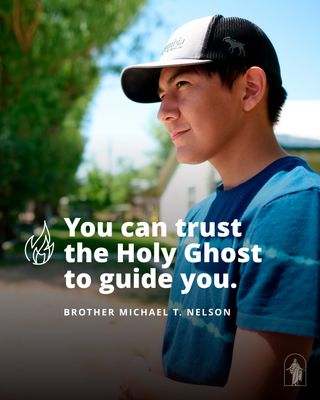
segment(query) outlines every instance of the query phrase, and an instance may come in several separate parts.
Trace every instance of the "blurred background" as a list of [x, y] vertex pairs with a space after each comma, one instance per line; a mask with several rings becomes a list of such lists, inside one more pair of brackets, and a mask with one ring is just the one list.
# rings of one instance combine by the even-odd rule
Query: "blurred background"
[[[90, 346], [97, 336], [103, 341], [107, 330], [114, 333], [105, 352], [115, 348], [114, 343], [130, 343], [127, 347], [119, 346], [127, 356], [129, 351], [144, 354], [139, 343], [144, 341], [144, 353], [147, 347], [146, 336], [151, 340], [150, 349], [160, 345], [164, 319], [129, 322], [125, 327], [118, 322], [119, 331], [112, 331], [116, 321], [100, 322], [85, 321], [84, 326], [68, 324], [61, 316], [61, 309], [67, 304], [112, 304], [115, 308], [122, 302], [164, 306], [168, 294], [166, 290], [117, 293], [109, 297], [98, 297], [96, 287], [92, 290], [67, 292], [63, 278], [66, 268], [63, 250], [71, 242], [63, 218], [81, 217], [85, 221], [114, 221], [115, 233], [112, 238], [93, 237], [83, 242], [93, 249], [102, 246], [114, 251], [117, 242], [123, 241], [119, 232], [120, 224], [125, 220], [154, 222], [160, 220], [167, 223], [170, 232], [174, 230], [175, 221], [184, 216], [188, 208], [209, 194], [220, 180], [218, 175], [207, 163], [197, 166], [177, 165], [173, 147], [163, 128], [156, 123], [157, 104], [141, 105], [129, 101], [121, 91], [119, 73], [125, 65], [156, 60], [170, 34], [180, 25], [194, 18], [216, 14], [244, 17], [256, 23], [267, 33], [278, 53], [288, 99], [276, 129], [279, 140], [288, 152], [303, 157], [319, 172], [320, 168], [320, 131], [318, 119], [320, 111], [320, 76], [319, 26], [320, 4], [317, 0], [302, 1], [206, 0], [162, 0], [0, 0], [0, 255], [1, 315], [8, 334], [2, 344], [9, 349], [1, 364], [8, 377], [17, 372], [16, 362], [23, 341], [28, 344], [20, 372], [23, 377], [30, 354], [39, 354], [38, 363], [45, 363], [45, 339], [42, 350], [35, 350], [41, 341], [35, 333], [40, 331], [46, 340], [61, 358], [54, 361], [55, 371], [66, 361], [64, 355], [73, 337], [90, 330], [91, 340], [82, 338], [73, 352], [82, 360], [88, 359]], [[40, 233], [45, 219], [56, 249], [48, 265], [38, 269], [25, 262], [24, 245], [30, 235]], [[95, 371], [97, 360], [109, 358], [96, 348], [95, 358], [83, 367], [80, 374]], [[88, 271], [98, 278], [104, 267], [92, 264], [73, 266], [78, 271]], [[108, 270], [128, 270], [133, 267], [110, 262]], [[136, 247], [152, 247], [152, 240], [135, 239]], [[67, 332], [71, 340], [64, 343], [54, 335], [60, 330], [62, 336]], [[169, 247], [176, 244], [174, 236], [169, 235], [164, 244]], [[101, 387], [104, 374], [92, 382], [92, 387]], [[32, 380], [25, 378], [25, 390], [33, 391]], [[80, 365], [70, 356], [68, 368]], [[134, 339], [132, 343], [124, 333], [132, 330]], [[14, 385], [8, 384], [5, 392], [7, 397]], [[142, 265], [140, 271], [145, 272], [149, 265]], [[110, 373], [112, 364], [104, 365]], [[42, 305], [36, 314], [33, 308]], [[117, 375], [123, 364], [118, 363]], [[40, 388], [37, 395], [42, 396]]]
[[[195, 169], [176, 165], [170, 139], [156, 121], [157, 104], [142, 105], [130, 102], [120, 89], [119, 71], [128, 64], [157, 59], [170, 33], [183, 23], [193, 18], [218, 13], [228, 16], [235, 15], [251, 19], [265, 30], [274, 44], [280, 59], [284, 84], [288, 92], [288, 100], [276, 130], [280, 141], [287, 150], [305, 157], [317, 170], [319, 166], [319, 125], [316, 120], [320, 109], [319, 91], [320, 85], [319, 73], [320, 59], [318, 40], [320, 30], [317, 20], [320, 6], [317, 1], [295, 2], [217, 1], [167, 1], [157, 2], [152, 0], [94, 1], [70, 1], [2, 0], [0, 11], [1, 36], [0, 83], [1, 108], [0, 121], [0, 252], [13, 247], [24, 230], [31, 232], [46, 219], [51, 224], [66, 215], [117, 221], [127, 219], [151, 221], [161, 219], [168, 223], [172, 231], [174, 220], [183, 216], [188, 207], [208, 194], [220, 178], [207, 166], [199, 166]], [[176, 207], [170, 200], [176, 191]], [[184, 181], [183, 176], [188, 176], [189, 184]]]

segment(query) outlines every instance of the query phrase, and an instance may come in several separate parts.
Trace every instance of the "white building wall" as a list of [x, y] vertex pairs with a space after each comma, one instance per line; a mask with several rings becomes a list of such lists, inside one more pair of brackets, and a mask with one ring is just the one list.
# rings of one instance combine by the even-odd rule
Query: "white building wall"
[[212, 166], [207, 162], [197, 165], [179, 164], [169, 181], [160, 199], [160, 221], [164, 221], [167, 225], [169, 232], [175, 232], [175, 224], [177, 220], [184, 217], [191, 206], [207, 197], [214, 189], [219, 178]]

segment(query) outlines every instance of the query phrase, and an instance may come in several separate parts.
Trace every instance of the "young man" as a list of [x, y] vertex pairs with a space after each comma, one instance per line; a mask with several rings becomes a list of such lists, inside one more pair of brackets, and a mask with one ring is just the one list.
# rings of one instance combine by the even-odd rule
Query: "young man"
[[[136, 371], [124, 384], [122, 398], [147, 399], [268, 399], [272, 398], [293, 399], [298, 395], [298, 386], [286, 386], [287, 362], [294, 352], [300, 360], [309, 360], [308, 368], [301, 366], [299, 396], [306, 399], [317, 386], [314, 378], [320, 374], [319, 356], [320, 318], [320, 234], [319, 227], [320, 205], [320, 178], [303, 160], [288, 155], [277, 143], [273, 129], [286, 97], [283, 87], [277, 55], [270, 41], [261, 29], [247, 20], [217, 16], [193, 20], [178, 29], [169, 40], [158, 62], [127, 67], [122, 74], [122, 86], [125, 93], [131, 100], [143, 103], [161, 101], [158, 117], [168, 131], [176, 148], [177, 159], [184, 163], [200, 163], [207, 160], [219, 171], [223, 183], [212, 195], [191, 209], [186, 217], [185, 222], [239, 224], [240, 234], [205, 237], [197, 230], [192, 242], [199, 244], [203, 256], [199, 262], [187, 261], [184, 251], [191, 238], [181, 238], [169, 304], [169, 313], [163, 347], [164, 378], [138, 365]], [[231, 262], [204, 260], [205, 246], [212, 248], [252, 249], [256, 244], [260, 250], [259, 257], [241, 262], [236, 260]], [[205, 288], [193, 285], [187, 294], [182, 294], [181, 272], [188, 276], [206, 273], [212, 276], [228, 273], [228, 285]], [[231, 310], [230, 315], [221, 316], [204, 311], [209, 310]], [[205, 310], [199, 315], [187, 315], [190, 309]]]

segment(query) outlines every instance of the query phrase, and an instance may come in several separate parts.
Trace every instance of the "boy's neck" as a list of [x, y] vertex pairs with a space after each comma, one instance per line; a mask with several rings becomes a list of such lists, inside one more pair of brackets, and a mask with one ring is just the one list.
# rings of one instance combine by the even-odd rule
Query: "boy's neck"
[[281, 148], [276, 139], [272, 128], [271, 128], [262, 132], [253, 132], [253, 134], [239, 135], [240, 139], [235, 148], [226, 149], [225, 153], [211, 159], [210, 162], [218, 171], [224, 184], [224, 189], [230, 189], [246, 181], [254, 176], [277, 159], [287, 156], [289, 155]]

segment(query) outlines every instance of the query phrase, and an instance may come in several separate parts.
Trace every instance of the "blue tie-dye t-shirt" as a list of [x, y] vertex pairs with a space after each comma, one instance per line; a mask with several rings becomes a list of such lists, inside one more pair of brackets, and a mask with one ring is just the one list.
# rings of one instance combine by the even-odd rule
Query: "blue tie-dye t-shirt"
[[[192, 208], [186, 216], [185, 222], [229, 222], [238, 219], [241, 223], [241, 237], [201, 237], [196, 230], [194, 237], [180, 237], [179, 246], [169, 303], [168, 318], [163, 347], [163, 363], [166, 376], [184, 382], [220, 386], [226, 385], [230, 368], [235, 334], [237, 326], [251, 330], [276, 332], [315, 337], [315, 344], [308, 371], [309, 385], [315, 375], [320, 373], [319, 355], [320, 321], [320, 177], [301, 158], [288, 156], [277, 160], [246, 182], [229, 190], [224, 190], [222, 185], [209, 197]], [[250, 261], [246, 263], [202, 262], [187, 262], [183, 251], [189, 243], [198, 243], [202, 252], [205, 242], [218, 249], [229, 247], [235, 248], [258, 245], [261, 249], [261, 264]], [[187, 294], [180, 294], [185, 286], [181, 278], [181, 272], [188, 277], [193, 273], [219, 274], [228, 273], [229, 283], [237, 284], [235, 288], [200, 287], [195, 282]]]

